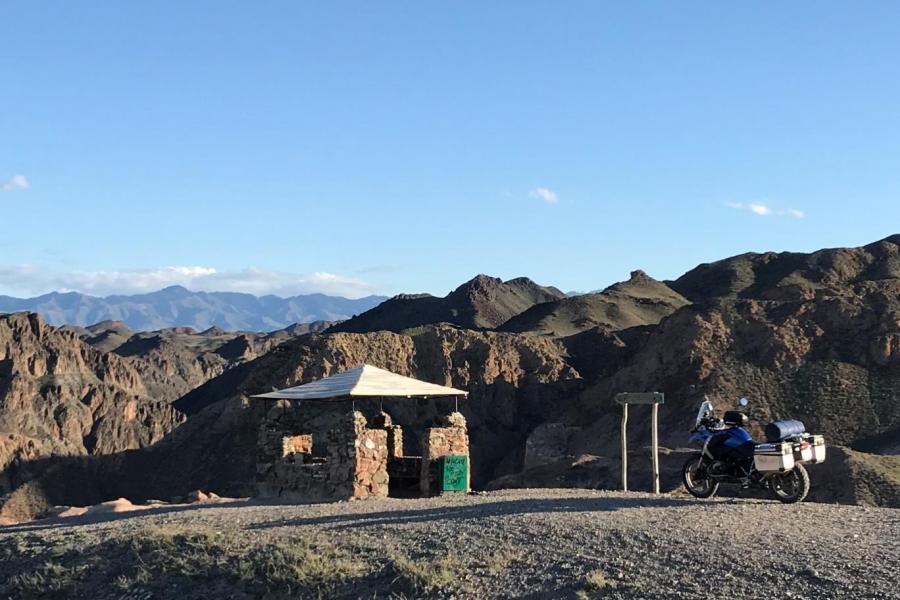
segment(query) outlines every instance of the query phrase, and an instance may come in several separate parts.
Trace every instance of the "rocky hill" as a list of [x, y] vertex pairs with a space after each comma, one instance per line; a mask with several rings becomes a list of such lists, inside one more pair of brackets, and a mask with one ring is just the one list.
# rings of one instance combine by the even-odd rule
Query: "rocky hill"
[[[603, 342], [614, 349], [615, 369], [606, 369], [559, 424], [566, 434], [556, 436], [557, 458], [568, 469], [578, 455], [616, 456], [618, 430], [612, 396], [621, 390], [656, 390], [666, 392], [667, 401], [660, 411], [662, 445], [676, 448], [683, 445], [697, 405], [707, 395], [723, 408], [733, 408], [735, 399], [746, 395], [751, 401], [751, 418], [766, 420], [791, 417], [803, 420], [810, 430], [825, 434], [829, 441], [872, 453], [895, 454], [900, 433], [900, 279], [894, 275], [900, 252], [897, 236], [862, 248], [827, 250], [807, 255], [787, 254], [747, 255], [698, 268], [671, 284], [698, 303], [679, 310], [650, 330], [640, 326], [633, 336], [629, 329], [582, 346], [602, 355]], [[897, 471], [879, 460], [856, 453], [852, 469], [832, 460], [826, 466], [860, 474], [858, 480], [881, 480], [886, 497], [900, 498]], [[631, 418], [632, 444], [646, 445], [647, 414], [639, 412]], [[845, 481], [852, 491], [855, 475]]]
[[154, 444], [184, 420], [184, 415], [171, 406], [171, 402], [232, 368], [258, 357], [284, 341], [313, 330], [323, 330], [329, 323], [297, 325], [271, 333], [226, 332], [214, 327], [199, 333], [190, 328], [172, 328], [151, 332], [132, 332], [122, 321], [106, 321], [86, 327], [70, 326], [55, 329], [35, 313], [0, 314], [0, 473], [0, 496], [32, 476], [31, 470], [49, 457], [113, 454]]
[[565, 294], [555, 288], [541, 286], [526, 278], [519, 278], [505, 281], [479, 274], [443, 298], [426, 295], [399, 295], [366, 312], [332, 327], [329, 331], [362, 333], [382, 330], [397, 331], [428, 324], [447, 323], [470, 329], [493, 329], [535, 305], [564, 298]]
[[[751, 416], [757, 419], [798, 418], [836, 445], [830, 460], [813, 472], [814, 498], [827, 501], [861, 502], [900, 506], [900, 469], [895, 461], [900, 433], [900, 279], [897, 275], [900, 235], [861, 248], [826, 250], [807, 255], [783, 254], [746, 255], [700, 267], [665, 285], [640, 273], [598, 294], [600, 311], [574, 309], [560, 297], [522, 308], [519, 316], [505, 317], [513, 308], [509, 287], [530, 290], [527, 303], [554, 294], [529, 282], [476, 278], [447, 297], [395, 299], [356, 320], [352, 329], [448, 317], [468, 325], [428, 324], [392, 332], [344, 333], [334, 326], [327, 333], [298, 336], [256, 356], [244, 355], [232, 367], [174, 401], [174, 406], [189, 416], [187, 422], [150, 448], [105, 458], [69, 461], [53, 478], [37, 473], [8, 505], [37, 506], [36, 496], [53, 503], [69, 503], [74, 485], [87, 503], [120, 495], [135, 499], [182, 494], [197, 487], [225, 494], [245, 494], [250, 492], [260, 404], [247, 395], [312, 380], [363, 362], [429, 381], [470, 390], [470, 398], [460, 407], [471, 427], [474, 485], [617, 486], [619, 408], [611, 400], [620, 391], [662, 391], [668, 397], [660, 412], [662, 445], [674, 450], [683, 447], [698, 404], [707, 395], [723, 410], [745, 395], [751, 399]], [[399, 422], [422, 425], [434, 418], [439, 406], [401, 403], [396, 409]], [[647, 444], [648, 414], [636, 409], [630, 420], [632, 449]], [[672, 451], [663, 462], [675, 488], [681, 455]], [[522, 333], [488, 330], [512, 328], [518, 321]]]
[[[95, 503], [110, 495], [139, 499], [182, 495], [194, 488], [211, 489], [226, 495], [247, 495], [253, 491], [258, 423], [266, 406], [263, 401], [248, 399], [248, 395], [316, 379], [361, 363], [368, 363], [405, 375], [469, 390], [473, 400], [461, 403], [460, 408], [470, 419], [470, 434], [473, 444], [473, 481], [482, 486], [499, 472], [517, 469], [516, 461], [504, 466], [512, 448], [523, 446], [527, 434], [538, 424], [551, 418], [584, 386], [577, 372], [564, 361], [565, 349], [556, 341], [532, 336], [465, 330], [446, 325], [420, 327], [400, 334], [390, 333], [308, 335], [289, 340], [257, 359], [235, 367], [175, 402], [175, 407], [189, 415], [187, 422], [150, 449], [94, 460], [45, 461], [33, 467], [37, 475], [32, 481], [19, 481], [20, 487], [6, 502], [2, 515], [12, 518], [41, 504]], [[386, 406], [397, 422], [416, 432], [450, 410], [449, 400], [418, 401], [398, 399]], [[356, 406], [377, 411], [377, 403], [366, 407], [360, 402]], [[409, 444], [417, 444], [416, 437], [410, 435]]]
[[698, 301], [719, 298], [751, 298], [761, 300], [795, 300], [803, 298], [814, 298], [820, 294], [830, 295], [852, 291], [853, 286], [867, 282], [900, 279], [900, 259], [897, 255], [897, 247], [900, 243], [900, 233], [871, 244], [856, 248], [826, 249], [811, 253], [749, 253], [698, 266], [668, 285], [692, 301]]
[[600, 328], [606, 331], [617, 331], [641, 325], [656, 325], [664, 318], [690, 302], [663, 283], [653, 279], [641, 271], [634, 271], [628, 281], [614, 284], [601, 292], [571, 296], [538, 304], [511, 318], [500, 326], [499, 330], [503, 331], [565, 337], [595, 328]]
[[178, 327], [146, 332], [131, 332], [122, 321], [106, 321], [85, 328], [81, 339], [96, 348], [134, 359], [133, 363], [140, 373], [151, 396], [171, 401], [181, 397], [202, 384], [235, 366], [260, 356], [284, 341], [306, 333], [322, 331], [333, 323], [320, 321], [306, 324], [295, 324], [287, 328], [268, 333], [242, 332], [228, 332], [214, 326], [199, 333], [190, 327]]
[[152, 444], [174, 429], [184, 419], [165, 399], [151, 397], [138, 368], [130, 360], [96, 350], [69, 331], [61, 331], [47, 325], [37, 314], [18, 313], [0, 316], [0, 473], [0, 495], [11, 487], [10, 468], [40, 456], [57, 455], [107, 454]]
[[[195, 457], [192, 472], [208, 479], [192, 480], [196, 487], [215, 487], [220, 481], [243, 482], [253, 473], [257, 426], [262, 402], [246, 398], [250, 395], [318, 379], [362, 363], [371, 364], [403, 375], [468, 390], [472, 398], [459, 406], [469, 419], [474, 461], [480, 466], [473, 470], [473, 480], [479, 485], [491, 480], [513, 447], [522, 446], [528, 431], [558, 412], [584, 386], [579, 374], [566, 363], [564, 347], [551, 340], [493, 332], [478, 332], [439, 325], [417, 328], [400, 333], [336, 334], [303, 336], [281, 345], [271, 352], [208, 383], [176, 402], [175, 406], [190, 416], [187, 425], [157, 448], [160, 462], [170, 455], [179, 455], [186, 464]], [[418, 401], [397, 399], [384, 404], [388, 411], [412, 432], [419, 431], [452, 408], [451, 400]], [[228, 462], [204, 448], [194, 448], [191, 427], [218, 432], [221, 437], [206, 442], [227, 452]], [[358, 401], [357, 406], [377, 411], [377, 401], [370, 405]], [[411, 434], [408, 441], [412, 452], [419, 441]], [[218, 480], [215, 470], [228, 469]], [[210, 468], [197, 468], [202, 463]]]
[[180, 286], [171, 286], [155, 292], [143, 294], [97, 297], [75, 292], [61, 293], [56, 292], [26, 299], [0, 296], [0, 313], [26, 311], [39, 313], [50, 324], [83, 326], [104, 321], [123, 321], [130, 330], [145, 331], [177, 327], [190, 327], [200, 331], [216, 326], [229, 331], [271, 331], [288, 327], [296, 323], [309, 323], [317, 321], [338, 321], [363, 312], [377, 305], [386, 299], [380, 295], [354, 299], [318, 294], [301, 295], [285, 298], [269, 295], [259, 297], [250, 294], [223, 292], [192, 292]]

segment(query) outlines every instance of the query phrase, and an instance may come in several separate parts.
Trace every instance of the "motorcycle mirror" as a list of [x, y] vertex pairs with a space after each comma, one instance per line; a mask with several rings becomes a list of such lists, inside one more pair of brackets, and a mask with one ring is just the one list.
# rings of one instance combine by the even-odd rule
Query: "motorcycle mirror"
[[739, 403], [741, 406], [746, 406], [749, 404], [749, 400], [745, 397], [741, 397], [743, 398], [740, 398]]

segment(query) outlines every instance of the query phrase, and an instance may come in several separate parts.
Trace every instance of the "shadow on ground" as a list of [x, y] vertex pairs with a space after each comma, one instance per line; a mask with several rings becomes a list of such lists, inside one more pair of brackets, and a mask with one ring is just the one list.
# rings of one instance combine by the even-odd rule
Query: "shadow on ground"
[[[688, 498], [658, 497], [623, 497], [524, 499], [467, 502], [463, 499], [450, 498], [444, 506], [417, 509], [406, 501], [384, 500], [377, 505], [387, 509], [373, 512], [363, 510], [339, 514], [279, 519], [248, 525], [247, 529], [262, 529], [297, 526], [330, 525], [351, 528], [390, 524], [405, 524], [435, 521], [472, 520], [538, 513], [570, 513], [608, 511], [633, 508], [671, 508], [688, 507], [705, 501]], [[105, 513], [75, 517], [52, 519], [0, 527], [0, 533], [31, 532], [62, 529], [160, 515], [170, 515], [194, 511], [205, 511], [245, 507], [299, 508], [303, 506], [326, 505], [330, 503], [289, 504], [253, 499], [242, 499], [226, 502], [161, 507], [120, 513]]]
[[473, 520], [541, 513], [572, 513], [610, 511], [634, 508], [686, 508], [704, 501], [664, 497], [658, 498], [603, 497], [594, 498], [523, 499], [462, 504], [450, 504], [446, 506], [422, 509], [407, 509], [399, 507], [394, 510], [371, 512], [362, 512], [276, 520], [249, 525], [248, 529], [261, 529], [281, 527], [329, 525], [351, 528], [390, 524], [406, 524], [436, 521]]

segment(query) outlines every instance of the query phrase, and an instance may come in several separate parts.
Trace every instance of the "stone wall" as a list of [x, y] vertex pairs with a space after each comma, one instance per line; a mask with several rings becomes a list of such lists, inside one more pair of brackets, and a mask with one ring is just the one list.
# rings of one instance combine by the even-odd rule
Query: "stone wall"
[[[324, 499], [324, 489], [328, 475], [322, 462], [315, 463], [311, 462], [312, 434], [290, 434], [285, 423], [273, 420], [266, 420], [261, 423], [258, 435], [256, 481], [257, 495], [261, 497], [299, 497], [311, 499]], [[308, 451], [298, 454], [302, 450]]]
[[384, 411], [382, 409], [377, 416], [373, 419], [371, 426], [374, 429], [384, 429], [387, 433], [387, 442], [388, 456], [392, 458], [400, 458], [404, 456], [403, 441], [403, 428], [399, 425], [395, 425], [390, 415]]
[[[355, 465], [353, 497], [359, 499], [371, 497], [388, 497], [388, 475], [387, 471], [388, 449], [387, 441], [388, 432], [382, 429], [366, 429], [364, 425], [361, 429], [357, 431], [355, 442]], [[361, 413], [355, 413], [361, 417]]]
[[284, 457], [283, 450], [283, 439], [286, 432], [275, 422], [266, 420], [261, 423], [258, 431], [256, 465], [257, 463], [257, 483], [263, 482], [266, 472]]
[[[466, 421], [463, 415], [457, 411], [445, 417], [445, 427], [429, 428], [424, 435], [423, 444], [422, 471], [420, 483], [420, 488], [423, 495], [432, 495], [440, 492], [440, 458], [449, 455], [463, 455], [469, 458], [469, 441]], [[466, 491], [471, 490], [471, 462], [467, 466], [467, 479]]]
[[[358, 411], [345, 416], [326, 434], [327, 456], [318, 459], [312, 457], [312, 434], [285, 435], [283, 424], [265, 421], [260, 428], [257, 457], [257, 494], [262, 497], [275, 497], [301, 501], [336, 500], [388, 496], [387, 460], [388, 456], [387, 431], [380, 429], [368, 429], [365, 417]], [[297, 460], [298, 454], [303, 460]]]

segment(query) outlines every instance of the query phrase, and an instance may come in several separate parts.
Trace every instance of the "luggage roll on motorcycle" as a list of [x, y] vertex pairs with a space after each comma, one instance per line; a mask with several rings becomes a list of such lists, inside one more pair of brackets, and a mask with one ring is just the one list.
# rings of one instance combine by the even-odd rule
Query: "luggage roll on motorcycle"
[[[716, 495], [720, 484], [738, 484], [742, 489], [755, 488], [768, 490], [775, 498], [784, 503], [801, 502], [809, 493], [810, 481], [803, 463], [817, 463], [825, 460], [825, 445], [823, 436], [808, 435], [801, 421], [776, 421], [765, 426], [766, 443], [756, 443], [745, 429], [748, 419], [744, 413], [737, 411], [726, 411], [720, 420], [716, 415], [712, 403], [705, 399], [700, 408], [689, 440], [702, 446], [701, 451], [688, 459], [683, 468], [683, 482], [688, 492], [699, 499]], [[740, 401], [741, 406], [747, 406], [748, 401], [744, 397]]]

